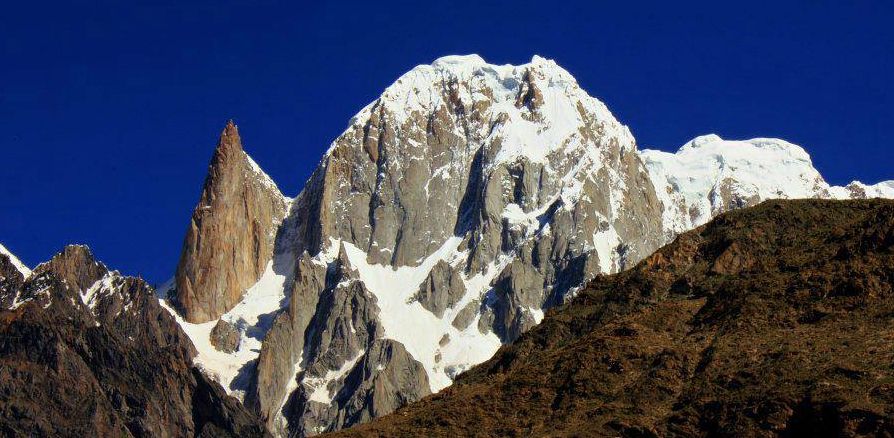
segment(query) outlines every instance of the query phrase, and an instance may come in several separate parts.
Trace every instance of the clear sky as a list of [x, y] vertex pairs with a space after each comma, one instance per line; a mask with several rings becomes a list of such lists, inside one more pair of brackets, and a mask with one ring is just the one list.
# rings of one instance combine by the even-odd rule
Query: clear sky
[[30, 265], [49, 258], [66, 243], [86, 243], [111, 267], [158, 282], [171, 277], [217, 136], [228, 118], [235, 118], [248, 151], [290, 197], [296, 194], [329, 144], [347, 126], [348, 119], [405, 71], [443, 55], [477, 53], [491, 63], [525, 63], [535, 53], [555, 60], [575, 76], [584, 89], [605, 102], [621, 121], [630, 126], [641, 147], [674, 150], [695, 135], [714, 132], [726, 138], [779, 137], [805, 146], [826, 179], [838, 185], [857, 179], [869, 182], [894, 178], [892, 83], [894, 76], [894, 2], [753, 2], [655, 3], [528, 1], [499, 2], [377, 1], [350, 2], [186, 1], [131, 2], [118, 0], [81, 2], [5, 2], [0, 23], [0, 241]]

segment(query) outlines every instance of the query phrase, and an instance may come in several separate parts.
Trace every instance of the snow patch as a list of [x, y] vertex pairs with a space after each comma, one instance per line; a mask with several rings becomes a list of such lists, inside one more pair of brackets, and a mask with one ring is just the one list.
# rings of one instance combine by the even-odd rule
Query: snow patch
[[617, 249], [622, 242], [614, 226], [608, 224], [605, 229], [594, 233], [593, 238], [594, 247], [598, 260], [601, 272], [606, 274], [616, 272], [618, 268], [617, 263], [618, 254]]

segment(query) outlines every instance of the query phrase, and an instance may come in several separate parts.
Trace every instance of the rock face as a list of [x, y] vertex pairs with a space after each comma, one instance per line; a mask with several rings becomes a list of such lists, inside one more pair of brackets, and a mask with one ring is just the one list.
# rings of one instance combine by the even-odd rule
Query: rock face
[[[251, 405], [260, 410], [274, 429], [302, 435], [310, 435], [339, 428], [383, 414], [430, 393], [427, 375], [422, 365], [408, 354], [401, 344], [382, 338], [383, 330], [377, 316], [379, 312], [375, 296], [366, 289], [363, 283], [352, 278], [356, 275], [343, 246], [339, 257], [325, 270], [307, 257], [300, 260], [295, 291], [323, 291], [301, 297], [293, 295], [293, 305], [278, 318], [266, 340], [258, 364], [258, 392], [247, 400]], [[286, 336], [293, 327], [304, 327], [307, 341], [304, 345], [294, 342], [295, 336]], [[297, 384], [291, 395], [287, 391], [290, 379]], [[295, 352], [297, 356], [294, 362], [282, 362]], [[314, 300], [311, 296], [318, 298], [313, 307], [307, 305]], [[291, 373], [280, 371], [287, 366]]]
[[724, 214], [705, 226], [684, 234], [627, 272], [598, 278], [587, 285], [571, 303], [548, 313], [544, 321], [488, 361], [463, 374], [452, 387], [388, 416], [332, 436], [440, 436], [886, 436], [894, 433], [891, 391], [893, 350], [890, 341], [894, 316], [894, 201], [768, 201], [757, 207]]
[[[772, 198], [894, 196], [893, 183], [831, 187], [818, 175], [804, 149], [781, 140], [759, 139], [733, 143], [710, 135], [693, 140], [675, 154], [638, 150], [632, 134], [598, 100], [585, 93], [569, 73], [551, 61], [537, 57], [522, 66], [492, 66], [476, 56], [451, 56], [417, 67], [401, 77], [352, 119], [349, 126], [333, 143], [280, 222], [272, 212], [257, 223], [270, 223], [272, 251], [241, 251], [235, 246], [222, 246], [234, 228], [215, 225], [227, 218], [255, 217], [259, 207], [246, 209], [243, 203], [202, 201], [196, 215], [211, 215], [191, 227], [177, 279], [177, 296], [195, 298], [193, 307], [203, 309], [183, 323], [187, 332], [206, 340], [209, 332], [196, 322], [222, 318], [239, 329], [244, 346], [221, 362], [216, 351], [205, 353], [200, 341], [198, 361], [221, 376], [222, 383], [261, 416], [276, 434], [310, 435], [351, 425], [383, 413], [401, 403], [446, 388], [460, 373], [492, 356], [502, 344], [513, 341], [541, 321], [545, 310], [564, 304], [591, 278], [627, 269], [683, 231], [702, 225], [715, 215]], [[388, 355], [377, 354], [372, 368], [393, 377], [407, 370], [424, 370], [425, 378], [377, 378], [377, 372], [351, 374], [387, 344]], [[214, 193], [215, 167], [204, 192]], [[734, 256], [717, 269], [736, 269]], [[258, 274], [272, 253], [273, 269]], [[205, 241], [212, 245], [204, 253], [192, 244]], [[252, 241], [236, 229], [239, 242]], [[206, 287], [194, 287], [204, 274]], [[265, 198], [248, 189], [250, 199]], [[259, 171], [252, 180], [268, 181]], [[234, 270], [230, 260], [245, 260]]]
[[176, 295], [177, 303], [187, 321], [196, 323], [216, 320], [240, 301], [246, 289], [256, 283], [272, 259], [276, 227], [286, 213], [287, 202], [276, 186], [245, 153], [235, 124], [231, 120], [222, 133], [210, 165], [199, 202], [195, 209], [184, 241], [182, 253], [176, 274]]
[[0, 374], [0, 435], [12, 436], [266, 436], [267, 432], [262, 423], [219, 386], [192, 366], [193, 345], [168, 312], [160, 306], [153, 290], [140, 279], [122, 276], [96, 261], [85, 246], [70, 246], [26, 276], [11, 263], [6, 253], [0, 255]]
[[[416, 401], [429, 394], [427, 377], [424, 368], [408, 354], [401, 344], [389, 339], [376, 339], [368, 352], [364, 352], [338, 371], [346, 374], [330, 380], [327, 386], [314, 388], [304, 385], [295, 392], [285, 408], [289, 417], [298, 419], [297, 424], [290, 424], [290, 429], [301, 435], [310, 435], [335, 430], [368, 421], [373, 418], [392, 412], [396, 409]], [[306, 376], [303, 381], [312, 385], [317, 377]], [[302, 409], [295, 412], [290, 412], [295, 409]]]
[[13, 306], [19, 291], [26, 277], [31, 275], [30, 270], [26, 267], [11, 253], [4, 247], [0, 244], [0, 308], [6, 309]]

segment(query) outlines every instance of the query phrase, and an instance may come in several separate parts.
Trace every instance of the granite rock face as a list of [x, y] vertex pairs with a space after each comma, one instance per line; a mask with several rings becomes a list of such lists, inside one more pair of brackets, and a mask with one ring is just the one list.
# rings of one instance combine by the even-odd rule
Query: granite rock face
[[408, 354], [401, 344], [389, 339], [376, 339], [369, 350], [348, 364], [346, 374], [330, 384], [331, 399], [323, 399], [318, 393], [319, 389], [313, 389], [303, 386], [297, 391], [287, 406], [287, 410], [303, 407], [303, 411], [291, 413], [291, 417], [299, 419], [295, 424], [290, 424], [291, 431], [303, 435], [312, 435], [335, 430], [361, 423], [392, 412], [429, 394], [429, 384], [424, 368]]
[[243, 150], [241, 140], [235, 125], [231, 120], [223, 131], [212, 159], [199, 202], [194, 211], [184, 242], [180, 261], [176, 273], [176, 301], [187, 321], [196, 323], [215, 320], [239, 302], [245, 290], [257, 282], [272, 258], [276, 230], [287, 209], [287, 202], [276, 186]]
[[290, 382], [295, 382], [296, 364], [303, 360], [305, 348], [305, 335], [316, 312], [322, 291], [331, 286], [331, 279], [327, 280], [328, 267], [315, 262], [305, 253], [297, 262], [291, 297], [288, 307], [276, 317], [270, 330], [266, 335], [258, 360], [254, 390], [248, 393], [245, 400], [246, 405], [255, 410], [273, 427], [276, 420], [282, 418], [278, 411], [284, 402]]
[[0, 339], [0, 420], [0, 434], [13, 436], [267, 436], [266, 430], [258, 418], [192, 365], [195, 348], [167, 310], [162, 308], [152, 289], [140, 279], [122, 276], [94, 259], [85, 246], [69, 246], [48, 262], [40, 265], [26, 278], [8, 269], [8, 257], [0, 253]]
[[[266, 338], [258, 361], [256, 391], [246, 396], [246, 404], [260, 412], [270, 428], [280, 434], [310, 435], [367, 420], [373, 416], [387, 412], [430, 393], [427, 377], [423, 367], [408, 354], [401, 344], [383, 338], [383, 329], [377, 318], [379, 310], [375, 298], [356, 277], [356, 272], [342, 246], [334, 262], [324, 265], [306, 255], [299, 259], [290, 307], [278, 316]], [[296, 388], [290, 393], [287, 389], [291, 386]]]

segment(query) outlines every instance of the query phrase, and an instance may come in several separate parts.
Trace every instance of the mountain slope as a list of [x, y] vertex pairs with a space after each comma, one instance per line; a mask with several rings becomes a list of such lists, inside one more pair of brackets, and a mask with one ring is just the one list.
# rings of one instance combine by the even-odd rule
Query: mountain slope
[[454, 386], [388, 416], [333, 436], [714, 436], [880, 436], [894, 433], [894, 415], [892, 393], [894, 350], [894, 201], [770, 201], [753, 208], [727, 213], [703, 227], [684, 234], [627, 272], [598, 278], [587, 285], [571, 303], [549, 312], [544, 321], [483, 364], [462, 375]]
[[40, 265], [31, 273], [17, 267], [12, 255], [0, 254], [0, 391], [0, 436], [266, 436], [266, 431], [257, 418], [191, 364], [195, 351], [189, 339], [158, 301], [152, 289], [141, 280], [110, 271], [83, 246], [68, 246], [48, 262]]

